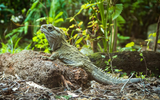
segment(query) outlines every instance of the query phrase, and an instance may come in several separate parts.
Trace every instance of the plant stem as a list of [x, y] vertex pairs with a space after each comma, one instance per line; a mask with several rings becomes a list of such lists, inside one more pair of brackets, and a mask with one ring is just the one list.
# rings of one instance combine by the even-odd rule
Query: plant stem
[[159, 33], [159, 27], [160, 21], [160, 17], [159, 15], [158, 24], [157, 22], [157, 27], [156, 38], [154, 47], [154, 51], [155, 53], [157, 48], [157, 44]]

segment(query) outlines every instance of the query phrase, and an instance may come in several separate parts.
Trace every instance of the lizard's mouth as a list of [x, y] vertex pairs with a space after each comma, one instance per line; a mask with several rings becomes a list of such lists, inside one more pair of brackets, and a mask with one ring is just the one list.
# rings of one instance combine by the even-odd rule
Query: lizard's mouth
[[42, 25], [40, 29], [42, 33], [46, 33], [44, 34], [48, 33], [48, 30], [47, 30], [45, 25]]

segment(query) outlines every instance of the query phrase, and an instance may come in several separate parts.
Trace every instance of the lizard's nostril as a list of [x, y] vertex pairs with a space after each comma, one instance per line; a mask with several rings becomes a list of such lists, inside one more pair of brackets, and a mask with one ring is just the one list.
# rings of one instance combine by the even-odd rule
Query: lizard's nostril
[[46, 26], [44, 25], [42, 25], [41, 28], [46, 28]]

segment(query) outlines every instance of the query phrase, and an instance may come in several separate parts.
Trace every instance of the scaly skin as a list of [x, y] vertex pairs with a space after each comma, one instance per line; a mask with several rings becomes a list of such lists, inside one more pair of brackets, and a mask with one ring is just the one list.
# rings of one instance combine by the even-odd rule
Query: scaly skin
[[[104, 72], [93, 64], [89, 59], [88, 57], [84, 55], [75, 47], [71, 45], [66, 41], [63, 31], [59, 28], [56, 27], [51, 24], [45, 24], [41, 26], [41, 32], [44, 33], [49, 43], [52, 50], [53, 51], [54, 51], [50, 57], [43, 57], [52, 60], [58, 59], [65, 63], [65, 64], [77, 67], [80, 67], [86, 70], [87, 73], [97, 81], [104, 84], [117, 84], [124, 83], [129, 80], [127, 79], [125, 79], [114, 77], [110, 74]], [[138, 78], [131, 78], [129, 82], [130, 83], [134, 82], [138, 82], [142, 79]]]

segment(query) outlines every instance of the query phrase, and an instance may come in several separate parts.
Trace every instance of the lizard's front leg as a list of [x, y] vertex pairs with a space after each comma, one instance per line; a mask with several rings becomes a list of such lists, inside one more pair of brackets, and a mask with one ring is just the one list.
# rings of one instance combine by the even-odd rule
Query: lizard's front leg
[[75, 67], [80, 67], [84, 66], [83, 62], [78, 62], [78, 63], [66, 64], [64, 65], [67, 65]]
[[43, 59], [55, 60], [59, 57], [59, 53], [57, 52], [53, 52], [51, 56], [50, 57], [46, 56], [42, 56], [42, 60]]

